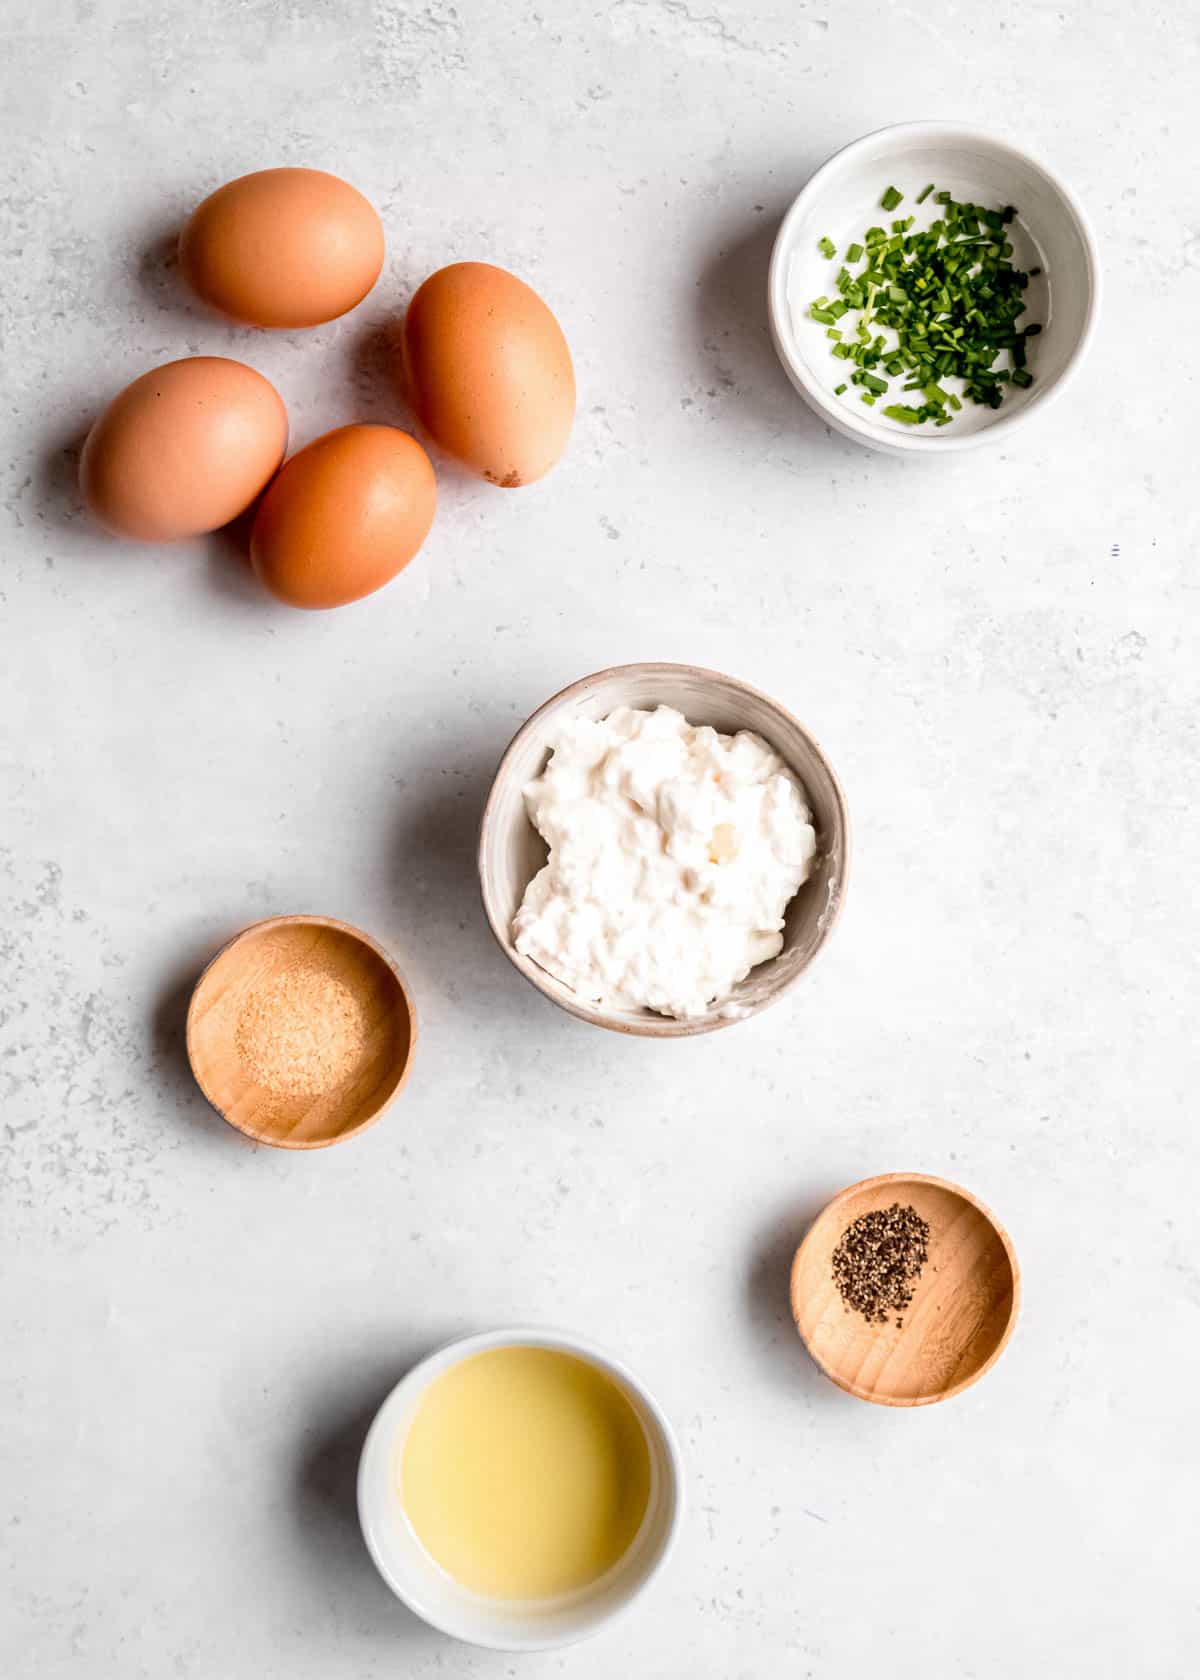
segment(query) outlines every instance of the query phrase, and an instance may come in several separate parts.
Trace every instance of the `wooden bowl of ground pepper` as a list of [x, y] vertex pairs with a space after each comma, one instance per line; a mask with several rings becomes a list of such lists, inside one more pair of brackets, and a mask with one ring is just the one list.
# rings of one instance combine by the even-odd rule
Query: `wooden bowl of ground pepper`
[[791, 1305], [797, 1328], [815, 1362], [838, 1386], [860, 1399], [898, 1407], [925, 1405], [951, 1397], [979, 1379], [997, 1360], [1012, 1334], [1019, 1307], [1019, 1268], [1009, 1237], [990, 1211], [967, 1190], [931, 1175], [890, 1173], [864, 1180], [840, 1192], [819, 1215], [796, 1252], [791, 1275]]
[[208, 1101], [230, 1124], [258, 1142], [291, 1149], [315, 1149], [343, 1141], [370, 1126], [397, 1094], [407, 1077], [417, 1033], [412, 1003], [398, 970], [380, 946], [359, 930], [330, 918], [292, 914], [256, 923], [232, 939], [205, 968], [192, 995], [187, 1021], [187, 1051], [194, 1076]]

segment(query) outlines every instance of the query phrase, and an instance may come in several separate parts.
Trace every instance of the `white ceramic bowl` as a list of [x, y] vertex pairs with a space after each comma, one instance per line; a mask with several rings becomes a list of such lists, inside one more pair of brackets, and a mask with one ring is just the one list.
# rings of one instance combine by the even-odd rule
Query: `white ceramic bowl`
[[[1064, 388], [1079, 365], [1095, 330], [1100, 298], [1100, 268], [1094, 239], [1082, 206], [1063, 180], [1015, 146], [950, 122], [898, 124], [869, 134], [836, 153], [812, 176], [783, 219], [773, 250], [768, 281], [769, 318], [776, 349], [792, 383], [819, 418], [845, 435], [881, 451], [907, 455], [954, 452], [1002, 438]], [[1042, 322], [1044, 331], [1029, 344], [1029, 365], [1035, 382], [1024, 390], [1008, 387], [999, 410], [967, 403], [949, 426], [905, 426], [882, 416], [883, 400], [874, 409], [863, 405], [855, 385], [839, 398], [833, 388], [847, 379], [852, 364], [833, 356], [825, 328], [806, 313], [814, 297], [835, 295], [832, 281], [849, 242], [860, 241], [867, 228], [913, 213], [930, 221], [937, 208], [932, 196], [919, 208], [913, 201], [929, 181], [961, 200], [993, 208], [1014, 204], [1019, 215], [1008, 230], [1017, 267], [1043, 269], [1027, 289], [1027, 320]], [[879, 199], [890, 184], [905, 194], [895, 211], [883, 212]], [[838, 258], [826, 260], [817, 246], [823, 236], [835, 242]], [[892, 383], [891, 401], [909, 402], [898, 379]]]
[[[410, 1608], [432, 1626], [457, 1639], [498, 1651], [536, 1651], [574, 1643], [600, 1630], [627, 1608], [664, 1566], [673, 1547], [683, 1515], [683, 1465], [675, 1434], [655, 1399], [626, 1366], [582, 1337], [518, 1326], [458, 1339], [419, 1363], [388, 1396], [370, 1428], [361, 1455], [358, 1478], [358, 1510], [366, 1545], [385, 1582]], [[568, 1353], [597, 1367], [621, 1388], [642, 1425], [651, 1460], [651, 1490], [643, 1525], [619, 1564], [590, 1591], [557, 1603], [516, 1605], [483, 1597], [460, 1586], [428, 1556], [404, 1514], [400, 1494], [399, 1463], [406, 1435], [424, 1392], [448, 1368], [483, 1351], [507, 1346], [534, 1346]]]
[[[615, 667], [582, 679], [547, 701], [520, 729], [501, 761], [484, 811], [479, 848], [479, 870], [484, 908], [496, 940], [521, 974], [558, 1005], [582, 1020], [617, 1031], [651, 1037], [682, 1037], [715, 1030], [763, 1010], [794, 985], [830, 935], [843, 902], [849, 859], [849, 818], [838, 779], [814, 740], [797, 720], [773, 700], [734, 678], [693, 666], [651, 663]], [[585, 1000], [515, 949], [511, 925], [529, 882], [546, 861], [546, 845], [528, 820], [523, 788], [539, 775], [563, 723], [578, 716], [603, 717], [620, 705], [651, 709], [661, 703], [678, 709], [694, 724], [706, 724], [728, 734], [748, 729], [762, 736], [799, 778], [812, 811], [818, 849], [813, 871], [787, 909], [781, 954], [753, 969], [729, 999], [700, 1017], [677, 1021], [644, 1009], [604, 1010]]]

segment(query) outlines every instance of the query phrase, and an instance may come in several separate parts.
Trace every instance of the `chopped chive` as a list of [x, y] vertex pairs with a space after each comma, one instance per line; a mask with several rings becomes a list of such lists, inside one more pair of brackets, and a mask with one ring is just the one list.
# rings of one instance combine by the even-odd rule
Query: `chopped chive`
[[832, 241], [825, 235], [818, 241], [818, 247], [822, 255], [827, 259], [832, 259], [836, 254], [836, 248]]
[[896, 404], [885, 407], [883, 414], [887, 417], [903, 424], [912, 425], [918, 424], [922, 418], [921, 410], [905, 405]]
[[834, 394], [840, 396], [845, 393], [848, 387], [845, 383], [841, 383], [834, 388]]
[[[861, 387], [861, 400], [869, 407], [888, 390], [888, 380], [900, 378], [913, 403], [892, 405], [903, 410], [902, 425], [948, 425], [967, 401], [994, 410], [1002, 404], [1006, 390], [1028, 388], [1035, 376], [1026, 368], [1032, 342], [1042, 330], [1039, 322], [1024, 324], [1026, 287], [1041, 270], [1018, 271], [1008, 230], [1016, 210], [956, 201], [949, 191], [928, 184], [916, 198], [917, 205], [935, 195], [937, 214], [927, 229], [912, 232], [914, 216], [892, 219], [889, 232], [875, 224], [845, 247], [845, 259], [836, 276], [834, 300], [821, 296], [808, 308], [811, 319], [825, 326], [833, 354], [852, 365], [848, 383]], [[893, 211], [904, 199], [898, 188], [889, 185], [879, 202], [884, 210]], [[961, 381], [961, 399], [941, 382], [952, 378]], [[836, 255], [829, 240], [819, 246], [831, 260]], [[864, 266], [855, 276], [846, 264], [864, 261]]]

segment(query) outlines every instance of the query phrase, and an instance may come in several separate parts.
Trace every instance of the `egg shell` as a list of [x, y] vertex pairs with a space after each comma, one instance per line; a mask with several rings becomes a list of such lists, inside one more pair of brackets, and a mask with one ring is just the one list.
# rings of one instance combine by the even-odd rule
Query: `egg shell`
[[404, 371], [410, 396], [420, 420], [438, 446], [499, 487], [527, 485], [543, 476], [558, 460], [568, 440], [575, 412], [575, 378], [569, 350], [558, 321], [540, 297], [520, 279], [497, 266], [465, 261], [442, 269], [426, 279], [410, 302], [404, 328]]
[[85, 443], [80, 462], [80, 486], [89, 511], [113, 533], [144, 541], [166, 541], [217, 530], [245, 511], [270, 481], [287, 451], [288, 417], [279, 393], [265, 377], [241, 362], [221, 357], [193, 357], [174, 361], [141, 376], [123, 390], [94, 424]]
[[185, 280], [203, 301], [229, 319], [263, 328], [302, 328], [329, 321], [354, 308], [370, 291], [382, 270], [385, 249], [381, 218], [368, 200], [346, 181], [322, 171], [302, 168], [277, 168], [245, 175], [218, 189], [195, 209], [180, 237], [180, 264]]
[[251, 564], [264, 585], [282, 601], [301, 608], [330, 608], [356, 600], [387, 584], [413, 558], [430, 530], [436, 507], [436, 483], [430, 459], [419, 443], [405, 432], [387, 425], [350, 425], [324, 434], [293, 456], [280, 471], [257, 512], [251, 539]]

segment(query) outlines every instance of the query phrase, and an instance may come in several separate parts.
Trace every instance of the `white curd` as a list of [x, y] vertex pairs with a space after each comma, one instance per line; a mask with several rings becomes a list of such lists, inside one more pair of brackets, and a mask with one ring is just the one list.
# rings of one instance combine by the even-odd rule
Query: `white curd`
[[694, 727], [676, 710], [662, 705], [653, 711], [619, 708], [602, 720], [579, 719], [563, 729], [542, 775], [524, 789], [529, 817], [549, 847], [549, 860], [529, 885], [513, 923], [516, 948], [587, 1000], [603, 1007], [643, 1007], [677, 1018], [696, 1017], [724, 1000], [753, 967], [779, 954], [785, 908], [811, 870], [817, 842], [801, 784], [760, 737], [746, 731], [729, 737], [707, 727]]

